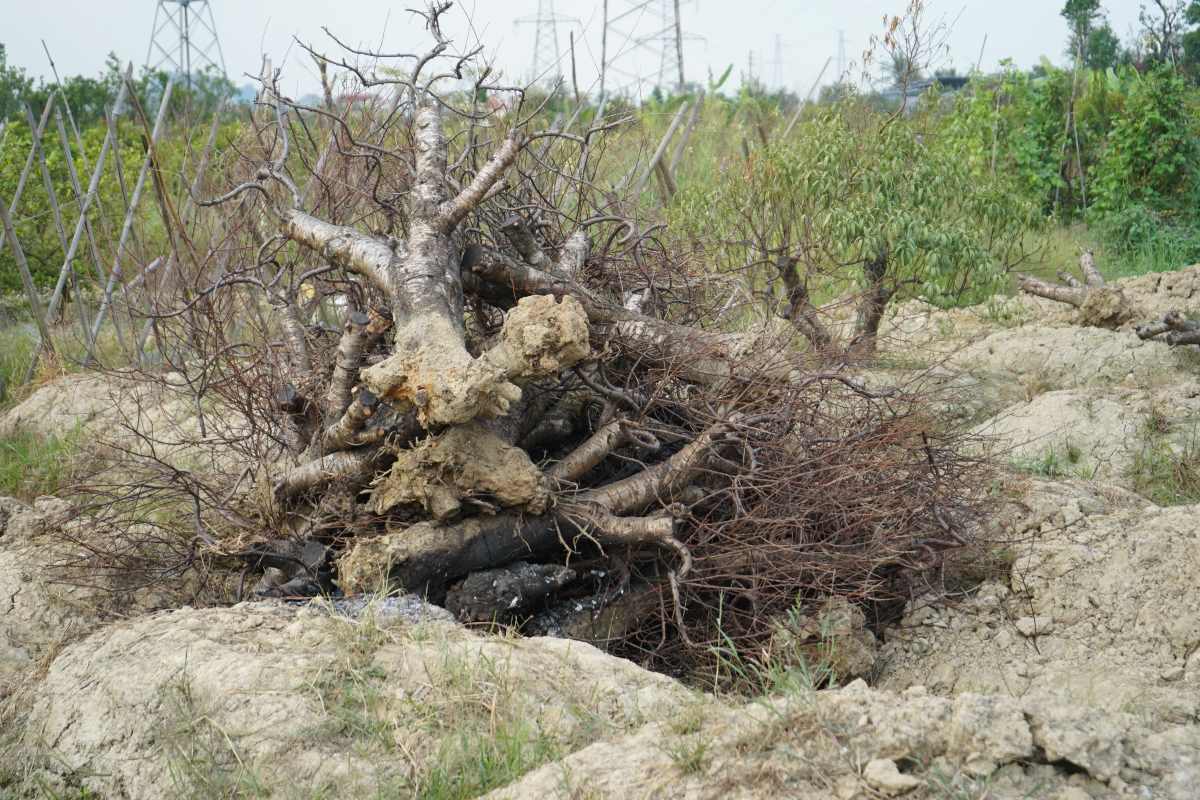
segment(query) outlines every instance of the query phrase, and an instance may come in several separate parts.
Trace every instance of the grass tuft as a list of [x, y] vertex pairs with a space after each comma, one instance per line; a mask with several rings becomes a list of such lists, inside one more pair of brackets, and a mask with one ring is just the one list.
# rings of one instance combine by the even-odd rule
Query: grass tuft
[[54, 435], [45, 437], [27, 433], [22, 433], [0, 438], [0, 495], [9, 495], [28, 502], [39, 496], [55, 494], [69, 478], [79, 449], [80, 437], [78, 430], [60, 437]]

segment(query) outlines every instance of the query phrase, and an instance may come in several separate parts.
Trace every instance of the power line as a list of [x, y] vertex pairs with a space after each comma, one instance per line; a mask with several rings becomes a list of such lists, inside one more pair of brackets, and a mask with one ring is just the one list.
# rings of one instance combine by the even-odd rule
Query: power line
[[227, 78], [227, 72], [209, 0], [157, 0], [153, 28], [145, 62], [146, 67], [156, 71], [164, 69], [174, 75], [184, 77], [190, 87], [194, 72], [214, 70]]

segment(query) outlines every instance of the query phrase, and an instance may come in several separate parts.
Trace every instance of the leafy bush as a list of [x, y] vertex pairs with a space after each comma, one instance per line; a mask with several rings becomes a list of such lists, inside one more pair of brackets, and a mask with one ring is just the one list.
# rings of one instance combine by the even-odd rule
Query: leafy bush
[[1195, 99], [1183, 77], [1170, 68], [1160, 67], [1133, 80], [1122, 112], [1116, 117], [1102, 156], [1096, 166], [1093, 184], [1093, 210], [1100, 215], [1118, 211], [1134, 204], [1145, 204], [1157, 208], [1177, 208], [1190, 197], [1194, 189], [1196, 159], [1200, 154], [1195, 119]]
[[1040, 226], [1040, 214], [1009, 178], [981, 169], [958, 137], [948, 134], [932, 102], [913, 118], [887, 117], [856, 102], [846, 102], [802, 122], [789, 142], [772, 142], [744, 157], [727, 157], [719, 166], [720, 180], [683, 187], [671, 211], [675, 228], [710, 244], [708, 255], [724, 271], [748, 270], [754, 289], [760, 290], [773, 279], [774, 260], [783, 254], [800, 258], [814, 294], [829, 295], [855, 287], [860, 271], [847, 268], [886, 253], [889, 280], [901, 296], [921, 295], [940, 303], [980, 299], [994, 291], [1010, 266], [1024, 259], [1026, 234]]

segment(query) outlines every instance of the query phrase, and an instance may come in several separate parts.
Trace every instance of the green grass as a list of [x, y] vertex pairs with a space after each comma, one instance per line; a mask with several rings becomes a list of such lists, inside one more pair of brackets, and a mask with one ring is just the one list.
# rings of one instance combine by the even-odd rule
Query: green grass
[[1061, 450], [1052, 446], [1047, 448], [1040, 457], [1015, 458], [1009, 463], [1016, 470], [1047, 478], [1079, 477], [1086, 478], [1095, 477], [1083, 467], [1084, 453], [1077, 445], [1067, 441]]
[[1195, 433], [1182, 447], [1174, 447], [1160, 434], [1148, 430], [1142, 447], [1136, 454], [1128, 473], [1135, 491], [1160, 506], [1182, 505], [1200, 503], [1200, 440]]
[[39, 496], [55, 494], [69, 478], [79, 447], [80, 434], [76, 431], [62, 437], [52, 436], [46, 437], [25, 433], [0, 438], [0, 495], [8, 495], [29, 501]]

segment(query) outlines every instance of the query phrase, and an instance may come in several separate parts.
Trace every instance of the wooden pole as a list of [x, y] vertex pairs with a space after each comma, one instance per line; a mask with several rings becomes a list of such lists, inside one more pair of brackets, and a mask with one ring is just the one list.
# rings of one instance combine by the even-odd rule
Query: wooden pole
[[679, 109], [663, 137], [636, 186], [636, 195], [640, 195], [653, 174], [657, 164], [663, 157], [671, 140], [683, 119], [690, 106], [689, 102], [684, 102]]
[[811, 98], [832, 61], [832, 57], [829, 57], [825, 63], [817, 78], [811, 86], [809, 91], [797, 108], [785, 129], [781, 138], [786, 139], [797, 122], [805, 105]]
[[[39, 142], [35, 140], [33, 146], [36, 152], [40, 170], [62, 251], [66, 253], [68, 242], [60, 206], [57, 200], [57, 196], [46, 160], [44, 151]], [[78, 316], [85, 345], [90, 351], [90, 346], [88, 338], [88, 327], [86, 311], [79, 296], [79, 283], [72, 267], [72, 283], [76, 292], [76, 300], [79, 311]], [[27, 119], [31, 130], [35, 130], [36, 124], [31, 110], [26, 103], [25, 110]], [[47, 325], [51, 324], [52, 320], [47, 318]]]

